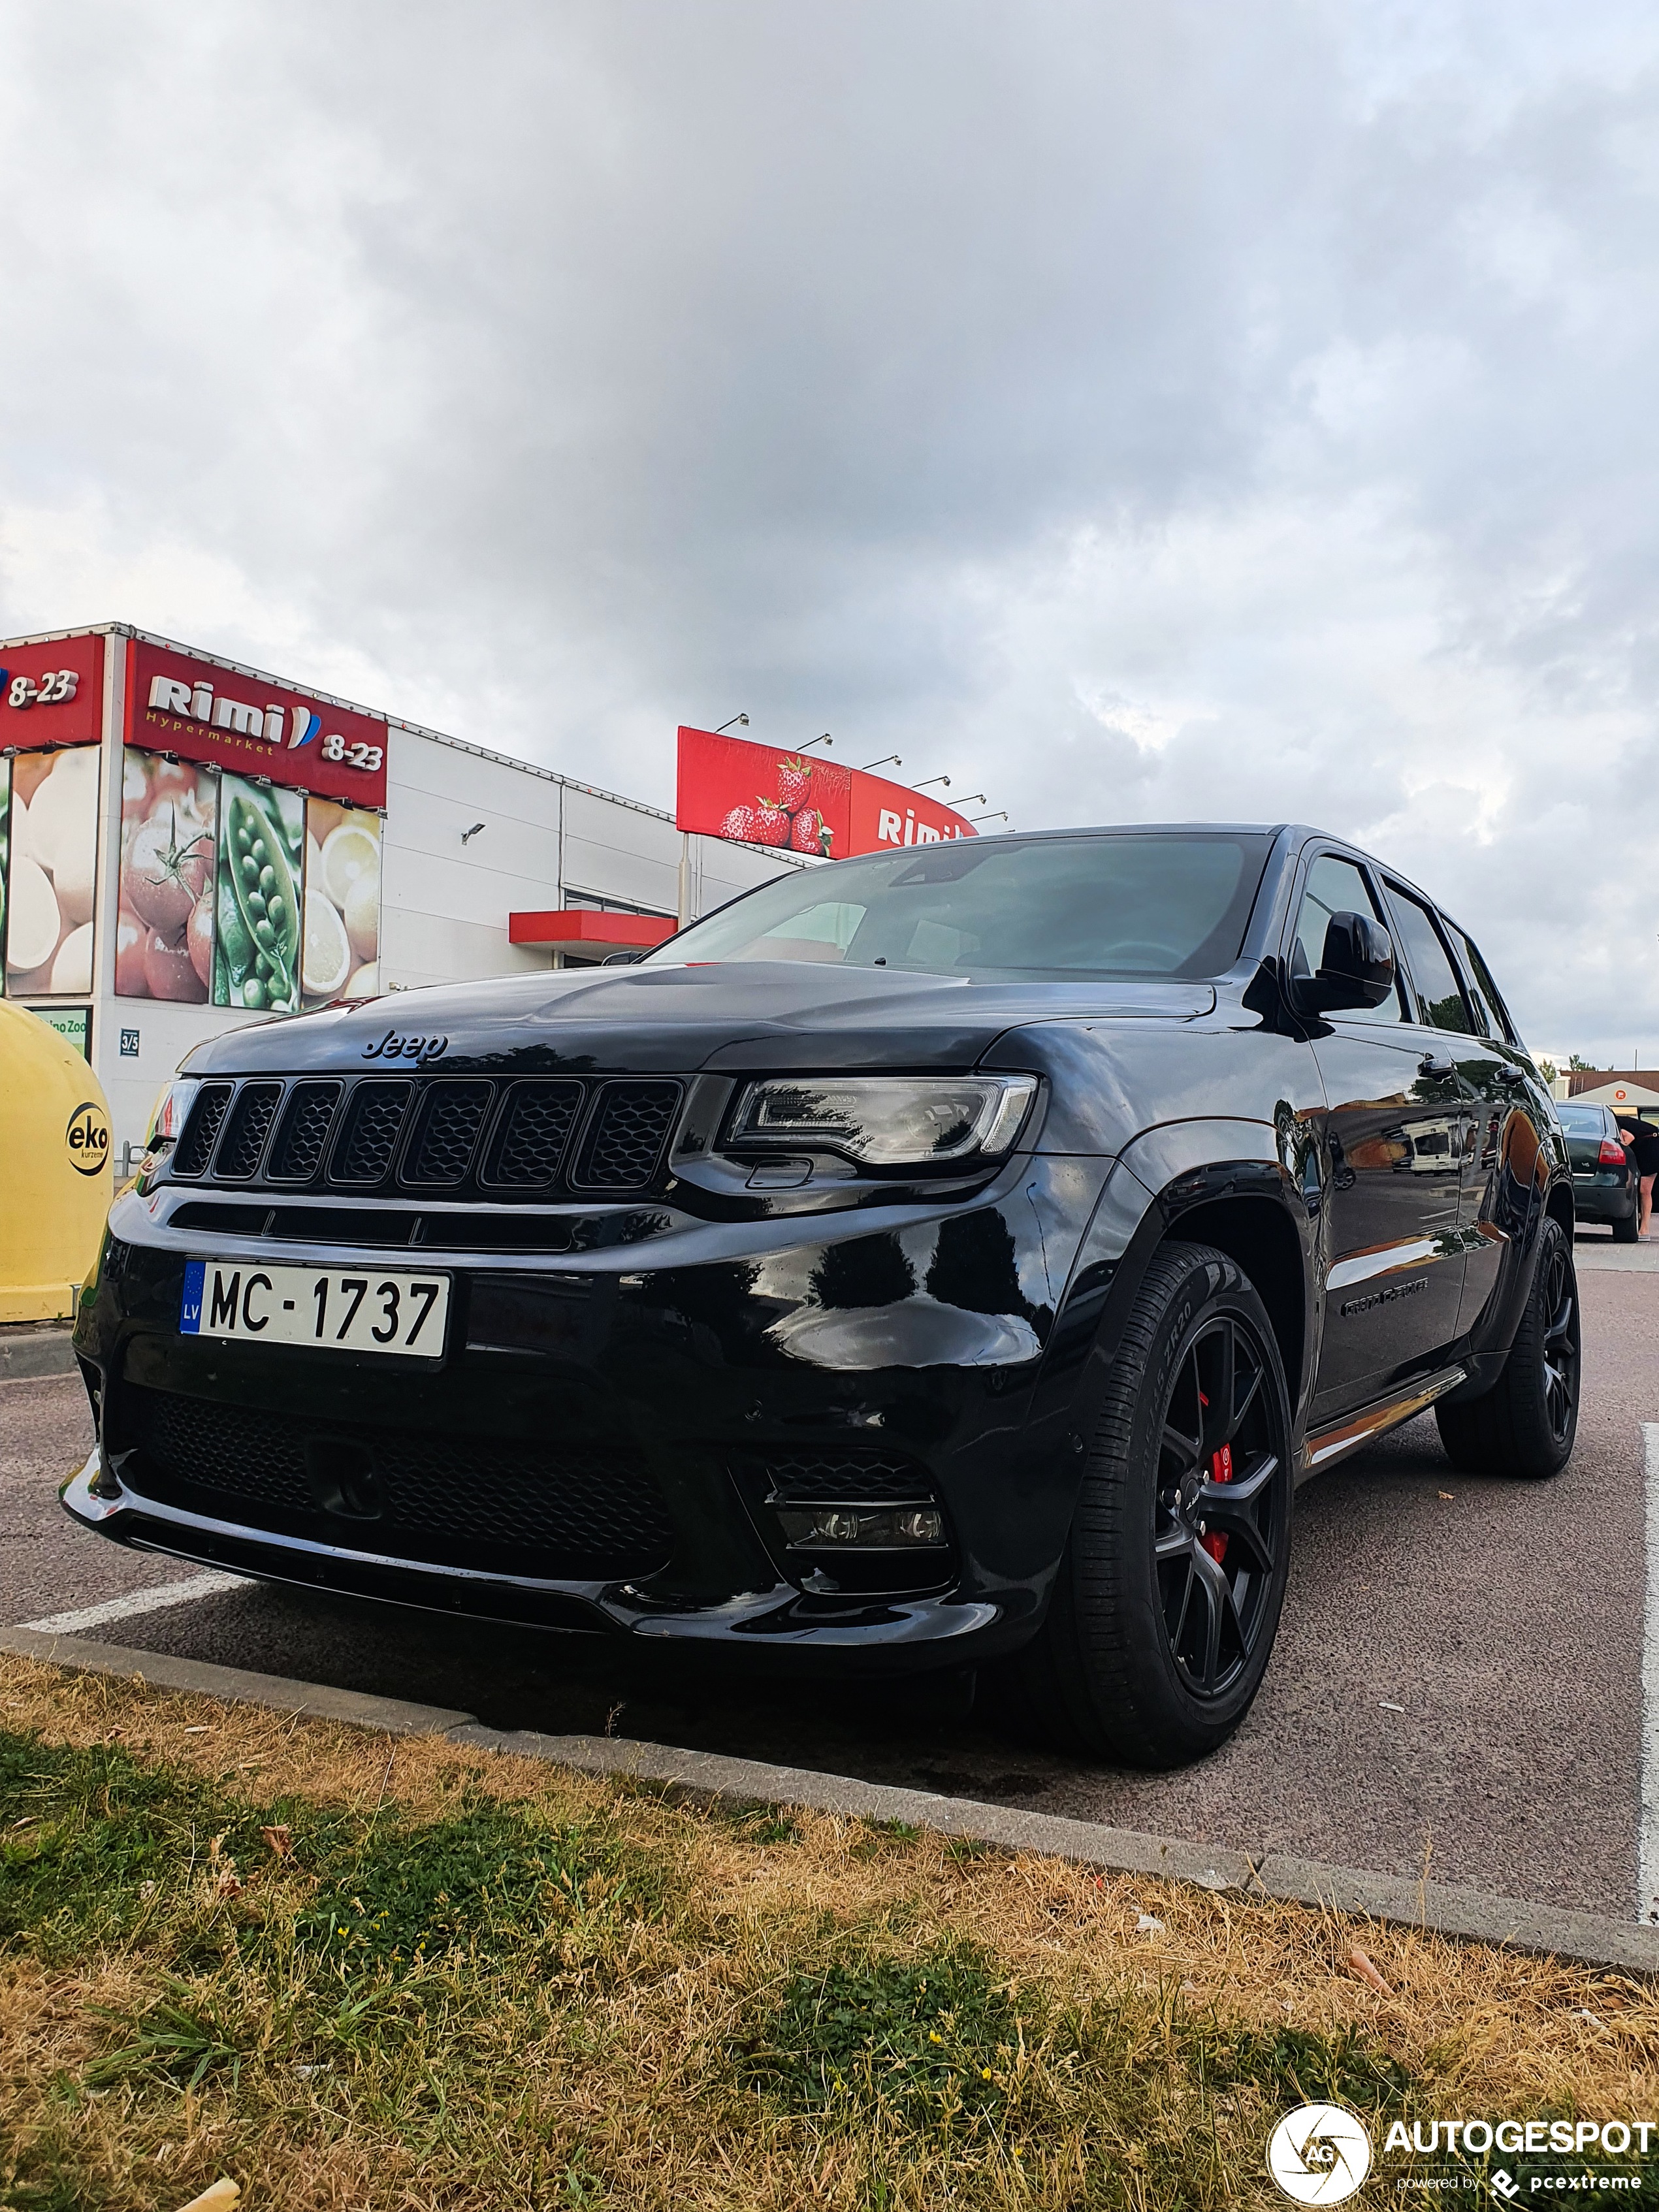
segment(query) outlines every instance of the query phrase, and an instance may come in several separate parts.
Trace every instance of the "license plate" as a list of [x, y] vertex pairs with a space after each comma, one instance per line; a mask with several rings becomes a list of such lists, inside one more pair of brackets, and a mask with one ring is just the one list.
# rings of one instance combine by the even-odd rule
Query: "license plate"
[[179, 1321], [181, 1334], [358, 1352], [437, 1358], [444, 1349], [450, 1286], [448, 1276], [384, 1273], [374, 1269], [331, 1271], [293, 1266], [220, 1262], [209, 1259], [187, 1261]]

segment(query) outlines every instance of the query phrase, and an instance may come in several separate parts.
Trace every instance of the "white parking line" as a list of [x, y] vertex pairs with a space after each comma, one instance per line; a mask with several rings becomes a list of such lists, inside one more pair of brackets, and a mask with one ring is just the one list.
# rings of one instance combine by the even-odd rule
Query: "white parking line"
[[23, 1627], [36, 1632], [73, 1635], [124, 1619], [249, 1585], [245, 1577], [209, 1570], [180, 1581], [149, 1587], [99, 1604], [21, 1624]]
[[1646, 1572], [1642, 1666], [1642, 1735], [1637, 1917], [1644, 1923], [1659, 1922], [1659, 1423], [1643, 1424], [1644, 1446]]

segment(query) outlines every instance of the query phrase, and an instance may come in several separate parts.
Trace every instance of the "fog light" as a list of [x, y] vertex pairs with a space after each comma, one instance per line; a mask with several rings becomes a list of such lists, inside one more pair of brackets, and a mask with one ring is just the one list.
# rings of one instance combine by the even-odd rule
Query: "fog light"
[[945, 1547], [943, 1515], [933, 1508], [823, 1506], [776, 1509], [779, 1521], [790, 1549], [884, 1550]]

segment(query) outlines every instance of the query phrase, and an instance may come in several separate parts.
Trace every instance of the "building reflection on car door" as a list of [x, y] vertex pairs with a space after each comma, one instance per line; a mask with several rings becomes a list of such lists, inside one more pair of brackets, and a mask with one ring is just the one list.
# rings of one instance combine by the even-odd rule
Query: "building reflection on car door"
[[1472, 1331], [1502, 1277], [1504, 1256], [1513, 1240], [1524, 1237], [1547, 1175], [1546, 1140], [1538, 1123], [1534, 1072], [1479, 950], [1468, 935], [1443, 915], [1443, 932], [1461, 966], [1463, 991], [1476, 1035], [1451, 1040], [1472, 1111], [1466, 1134], [1462, 1216], [1467, 1265], [1459, 1334]]
[[[1375, 1010], [1335, 1012], [1313, 1031], [1312, 1046], [1326, 1092], [1328, 1267], [1315, 1419], [1328, 1419], [1387, 1394], [1400, 1376], [1426, 1369], [1456, 1334], [1464, 1266], [1458, 1232], [1464, 1113], [1456, 1068], [1443, 1046], [1415, 1023], [1402, 975], [1392, 997]], [[1342, 909], [1375, 915], [1387, 929], [1389, 920], [1368, 874], [1346, 856], [1324, 853], [1313, 860], [1305, 880], [1291, 955], [1292, 973], [1316, 971], [1329, 915]]]

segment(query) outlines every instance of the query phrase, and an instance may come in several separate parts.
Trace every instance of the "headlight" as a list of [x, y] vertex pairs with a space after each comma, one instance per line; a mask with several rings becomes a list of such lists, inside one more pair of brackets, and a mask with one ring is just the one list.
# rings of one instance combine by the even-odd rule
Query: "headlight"
[[974, 1157], [994, 1159], [1008, 1152], [1027, 1115], [1038, 1084], [1035, 1076], [771, 1079], [750, 1085], [740, 1098], [727, 1143], [736, 1150], [830, 1151], [872, 1165], [946, 1164]]
[[176, 1143], [200, 1086], [201, 1078], [175, 1077], [158, 1097], [146, 1138], [146, 1165], [152, 1164], [156, 1156], [170, 1149]]

